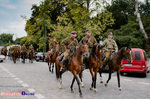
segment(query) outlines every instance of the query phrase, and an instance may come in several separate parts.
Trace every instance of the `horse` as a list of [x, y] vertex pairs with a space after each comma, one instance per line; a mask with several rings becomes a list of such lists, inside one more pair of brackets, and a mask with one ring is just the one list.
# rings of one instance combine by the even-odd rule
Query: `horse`
[[81, 98], [82, 96], [82, 92], [80, 86], [80, 82], [77, 75], [79, 74], [79, 77], [82, 72], [82, 63], [83, 65], [82, 58], [84, 57], [88, 57], [89, 55], [88, 47], [87, 42], [83, 42], [83, 40], [81, 44], [80, 44], [79, 48], [77, 48], [75, 52], [72, 56], [69, 63], [68, 62], [68, 67], [67, 65], [64, 71], [60, 71], [60, 69], [62, 65], [62, 63], [60, 63], [57, 59], [56, 62], [56, 75], [57, 79], [60, 79], [59, 86], [60, 90], [62, 88], [61, 85], [62, 84], [61, 77], [63, 73], [67, 70], [69, 70], [73, 75], [74, 76], [72, 82], [71, 86], [70, 86], [72, 94], [74, 92], [73, 89], [73, 85], [76, 79], [78, 86], [79, 90], [79, 94]]
[[94, 91], [97, 92], [96, 86], [97, 74], [98, 71], [100, 66], [101, 66], [102, 62], [102, 57], [104, 53], [103, 52], [103, 47], [105, 47], [100, 44], [97, 44], [93, 46], [91, 50], [91, 53], [89, 59], [89, 65], [88, 63], [89, 66], [88, 67], [90, 71], [92, 78], [92, 82], [90, 90], [93, 90], [93, 86], [94, 87]]
[[2, 54], [6, 57], [7, 55], [7, 50], [3, 50]]
[[27, 58], [27, 52], [28, 51], [24, 50], [21, 52], [22, 63], [25, 63], [25, 58]]
[[33, 63], [34, 53], [34, 49], [31, 49], [29, 52], [29, 64], [30, 62]]
[[16, 50], [15, 49], [12, 53], [13, 62], [16, 63], [16, 59], [18, 58], [18, 51]]
[[[131, 47], [127, 46], [128, 47], [123, 47], [117, 52], [111, 55], [108, 60], [109, 72], [109, 76], [107, 81], [106, 82], [105, 86], [108, 86], [108, 83], [111, 78], [111, 75], [113, 71], [116, 71], [117, 73], [118, 87], [121, 92], [122, 88], [120, 86], [120, 71], [122, 64], [122, 60], [124, 59], [131, 63], [132, 61], [132, 54]], [[103, 64], [99, 71], [100, 77], [100, 82], [103, 83], [102, 78], [102, 74], [101, 76], [102, 70], [106, 65], [103, 61]]]
[[[54, 52], [50, 58], [50, 55], [48, 51], [47, 53], [46, 57], [47, 55], [47, 60], [49, 68], [50, 73], [51, 72], [51, 70], [53, 74], [54, 64], [59, 53], [59, 43], [56, 43], [55, 49]], [[51, 69], [51, 63], [52, 65], [52, 71]]]

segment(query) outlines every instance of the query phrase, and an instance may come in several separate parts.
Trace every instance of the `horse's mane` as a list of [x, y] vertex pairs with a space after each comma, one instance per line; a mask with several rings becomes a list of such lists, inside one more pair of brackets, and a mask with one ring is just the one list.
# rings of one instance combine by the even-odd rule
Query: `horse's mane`
[[90, 56], [93, 56], [94, 58], [94, 54], [95, 56], [97, 46], [99, 46], [99, 44], [97, 44], [93, 46], [91, 51]]
[[127, 47], [123, 47], [117, 52], [121, 52], [122, 54], [122, 51]]

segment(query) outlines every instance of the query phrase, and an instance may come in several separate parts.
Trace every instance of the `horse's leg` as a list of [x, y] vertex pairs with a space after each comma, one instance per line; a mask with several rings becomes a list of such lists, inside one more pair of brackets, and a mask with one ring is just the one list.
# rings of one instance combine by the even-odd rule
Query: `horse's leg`
[[52, 63], [52, 72], [53, 74], [54, 64], [54, 63]]
[[81, 98], [82, 96], [82, 92], [80, 86], [80, 82], [77, 76], [75, 76], [75, 78], [77, 82], [79, 90], [80, 96]]
[[95, 76], [94, 81], [94, 91], [97, 92], [98, 92], [96, 88], [96, 83], [97, 77], [98, 67], [95, 71], [95, 73], [94, 78]]
[[109, 68], [109, 77], [105, 85], [106, 87], [108, 83], [111, 78], [112, 70], [113, 69]]
[[73, 85], [75, 81], [75, 76], [72, 81], [71, 88], [70, 86], [71, 90], [71, 93], [74, 93], [73, 89]]
[[79, 75], [81, 82], [80, 83], [83, 89], [85, 87], [82, 80], [82, 72], [80, 72]]
[[120, 91], [122, 91], [122, 88], [120, 86], [120, 69], [118, 69], [117, 72], [118, 85]]
[[103, 83], [102, 76], [102, 70], [103, 70], [105, 66], [103, 65], [106, 65], [102, 63], [100, 66], [99, 70], [100, 78], [100, 83]]
[[94, 77], [93, 72], [93, 68], [89, 68], [90, 70], [90, 71], [92, 78], [92, 82], [90, 90], [93, 90], [94, 84]]
[[49, 70], [51, 73], [51, 61], [49, 64]]

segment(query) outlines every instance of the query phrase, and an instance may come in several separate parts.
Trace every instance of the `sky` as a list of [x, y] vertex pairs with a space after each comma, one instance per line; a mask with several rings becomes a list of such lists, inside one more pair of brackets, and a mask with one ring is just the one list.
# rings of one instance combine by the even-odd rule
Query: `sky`
[[[24, 37], [22, 36], [27, 36], [27, 34], [24, 29], [25, 29], [25, 26], [26, 22], [22, 17], [21, 19], [21, 15], [23, 15], [27, 16], [27, 19], [29, 19], [31, 15], [32, 11], [31, 10], [32, 5], [35, 4], [39, 5], [42, 0], [0, 0], [0, 34], [5, 33], [7, 33], [14, 34], [13, 39], [14, 41], [17, 38]], [[145, 0], [141, 0], [139, 1], [143, 1]], [[109, 1], [111, 0], [107, 0]]]
[[27, 34], [24, 29], [25, 29], [25, 26], [26, 22], [22, 17], [21, 19], [21, 15], [26, 15], [28, 19], [30, 18], [32, 10], [31, 12], [31, 8], [34, 3], [35, 4], [39, 5], [41, 0], [0, 0], [0, 34], [5, 33], [7, 33], [14, 34], [13, 39], [14, 41], [17, 38], [24, 37], [22, 36], [27, 36]]

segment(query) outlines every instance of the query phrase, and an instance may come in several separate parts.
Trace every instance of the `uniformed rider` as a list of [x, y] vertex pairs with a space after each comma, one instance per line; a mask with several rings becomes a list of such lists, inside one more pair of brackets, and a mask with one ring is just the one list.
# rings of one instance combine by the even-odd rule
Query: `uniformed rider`
[[[86, 32], [86, 36], [82, 38], [80, 42], [79, 43], [80, 45], [82, 41], [87, 42], [87, 43], [89, 47], [89, 51], [91, 52], [91, 48], [96, 44], [97, 44], [97, 42], [94, 36], [91, 35], [91, 31], [92, 30], [88, 29], [84, 32]], [[86, 68], [84, 67], [88, 68], [88, 58], [84, 58], [83, 61], [83, 67], [81, 68]]]
[[63, 40], [60, 45], [62, 48], [64, 52], [64, 56], [62, 61], [63, 65], [63, 69], [62, 67], [63, 70], [66, 68], [64, 67], [68, 65], [68, 57], [70, 53], [70, 48], [73, 48], [75, 45], [77, 47], [79, 45], [77, 39], [75, 37], [77, 36], [77, 32], [76, 31], [72, 31], [71, 33], [71, 37], [68, 37]]
[[112, 52], [118, 52], [118, 47], [115, 40], [113, 38], [113, 33], [111, 32], [108, 33], [108, 38], [104, 40], [105, 41], [101, 44], [104, 46], [105, 55], [106, 59], [105, 57], [105, 62], [107, 65], [107, 62]]
[[49, 48], [50, 52], [49, 50], [50, 59], [51, 59], [53, 52], [54, 54], [55, 47], [58, 42], [57, 42], [55, 37], [53, 37], [53, 41], [51, 43], [50, 41]]

